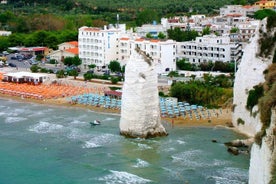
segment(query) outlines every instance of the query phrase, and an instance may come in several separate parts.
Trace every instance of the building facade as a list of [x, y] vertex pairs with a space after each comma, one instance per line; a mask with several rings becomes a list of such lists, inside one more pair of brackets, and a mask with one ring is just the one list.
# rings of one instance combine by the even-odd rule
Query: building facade
[[198, 63], [211, 61], [214, 62], [218, 61], [227, 62], [234, 61], [238, 62], [241, 58], [242, 54], [242, 49], [241, 44], [237, 43], [230, 42], [230, 38], [231, 37], [227, 36], [206, 35], [202, 37], [197, 37], [195, 41], [179, 42], [177, 44], [177, 59], [185, 59], [191, 63], [193, 63], [198, 64]]
[[120, 38], [119, 45], [119, 62], [120, 60], [122, 66], [127, 63], [133, 50], [137, 47], [146, 52], [152, 58], [154, 63], [155, 63], [157, 73], [159, 74], [167, 72], [176, 70], [176, 42], [172, 40], [159, 40], [155, 39], [135, 38], [133, 39], [124, 37]]
[[125, 25], [117, 25], [117, 27], [109, 26], [105, 26], [104, 29], [97, 28], [93, 27], [83, 27], [79, 28], [78, 40], [79, 44], [79, 57], [82, 61], [83, 68], [87, 68], [88, 65], [95, 64], [98, 70], [99, 69], [104, 68], [108, 65], [110, 61], [114, 60], [118, 60], [118, 45], [120, 36], [125, 33]]

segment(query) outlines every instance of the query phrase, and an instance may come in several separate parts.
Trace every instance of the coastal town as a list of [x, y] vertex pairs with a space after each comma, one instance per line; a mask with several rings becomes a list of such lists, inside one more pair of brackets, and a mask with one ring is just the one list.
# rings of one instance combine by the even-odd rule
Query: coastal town
[[[115, 13], [116, 17], [112, 23], [97, 20], [101, 27], [83, 23], [78, 26], [76, 35], [66, 39], [54, 39], [54, 31], [50, 42], [42, 38], [48, 34], [40, 30], [34, 33], [37, 40], [42, 39], [41, 43], [32, 44], [30, 40], [36, 40], [30, 36], [25, 38], [24, 45], [18, 40], [19, 34], [9, 30], [0, 17], [1, 27], [0, 36], [2, 40], [9, 40], [9, 44], [0, 45], [1, 54], [0, 59], [0, 126], [0, 138], [9, 143], [10, 137], [4, 131], [10, 132], [14, 125], [20, 124], [26, 137], [33, 136], [32, 145], [37, 144], [35, 139], [39, 139], [39, 144], [46, 144], [36, 152], [48, 152], [52, 159], [60, 159], [53, 155], [55, 149], [61, 151], [58, 144], [62, 144], [68, 155], [75, 153], [79, 149], [82, 158], [69, 159], [73, 164], [69, 167], [75, 167], [74, 162], [79, 159], [90, 166], [84, 168], [85, 172], [95, 172], [91, 180], [96, 183], [157, 183], [233, 183], [266, 184], [275, 182], [275, 155], [274, 150], [275, 130], [275, 66], [276, 0], [262, 0], [249, 3], [227, 4], [209, 14], [194, 12], [192, 6], [187, 14], [181, 15], [177, 13], [164, 16], [159, 20], [153, 19], [140, 25], [130, 26], [125, 20], [125, 14]], [[8, 169], [4, 181], [22, 183], [21, 175], [12, 180]], [[68, 178], [65, 183], [72, 181], [84, 183], [91, 179], [82, 175], [85, 179]], [[194, 139], [191, 147], [189, 131], [194, 132], [192, 136], [197, 136], [197, 131], [205, 134]], [[206, 153], [212, 155], [211, 161], [201, 153], [205, 143], [208, 147]], [[31, 1], [15, 5], [19, 7], [38, 6]], [[212, 152], [223, 146], [222, 159]], [[10, 1], [0, 1], [0, 7], [9, 5]], [[117, 163], [108, 159], [121, 155]], [[186, 166], [196, 172], [189, 176]], [[93, 165], [83, 158], [87, 156], [93, 161]], [[166, 165], [154, 162], [157, 157]], [[96, 152], [95, 158], [90, 157], [91, 150]], [[106, 165], [99, 164], [97, 160], [106, 161]], [[53, 162], [49, 168], [56, 167], [57, 162]], [[15, 139], [21, 140], [21, 134], [17, 134]], [[31, 143], [27, 151], [33, 152]], [[79, 8], [81, 2], [73, 2]], [[56, 143], [46, 142], [52, 138]], [[156, 172], [156, 176], [149, 175], [150, 172]], [[102, 153], [105, 159], [98, 158]], [[41, 111], [32, 111], [36, 107]], [[168, 150], [163, 150], [164, 146], [168, 146]], [[29, 181], [36, 181], [30, 176]], [[70, 146], [77, 149], [68, 150]], [[156, 171], [154, 167], [163, 168]], [[57, 176], [53, 183], [59, 181]], [[0, 152], [6, 150], [5, 145]], [[28, 166], [31, 173], [33, 168]], [[162, 182], [162, 175], [166, 176]], [[202, 138], [201, 143], [196, 142]]]

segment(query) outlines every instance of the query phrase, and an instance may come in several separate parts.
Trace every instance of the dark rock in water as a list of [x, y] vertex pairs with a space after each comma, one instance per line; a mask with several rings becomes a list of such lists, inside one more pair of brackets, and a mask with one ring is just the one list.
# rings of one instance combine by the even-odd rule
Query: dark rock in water
[[239, 140], [232, 140], [234, 141], [223, 143], [227, 146], [239, 147], [243, 147], [246, 148], [251, 147], [252, 143], [253, 145], [254, 139], [250, 138], [251, 139]]
[[239, 153], [239, 149], [235, 147], [228, 147], [227, 151], [233, 154], [234, 155], [238, 155]]
[[121, 130], [120, 134], [128, 138], [137, 138], [137, 137], [141, 138], [145, 138], [145, 139], [157, 137], [167, 136], [169, 134], [166, 132], [155, 132], [153, 133], [149, 132], [146, 134], [139, 134], [132, 132], [122, 132]]
[[212, 140], [213, 143], [217, 143], [217, 140], [213, 139]]

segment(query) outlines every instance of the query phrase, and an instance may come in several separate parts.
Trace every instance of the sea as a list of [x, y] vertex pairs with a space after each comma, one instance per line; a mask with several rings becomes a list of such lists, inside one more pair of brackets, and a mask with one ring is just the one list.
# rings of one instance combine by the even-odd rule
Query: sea
[[[0, 184], [119, 184], [248, 184], [249, 155], [241, 155], [235, 156], [227, 152], [224, 143], [235, 139], [243, 138], [243, 136], [229, 129], [214, 127], [191, 127], [177, 126], [171, 127], [169, 123], [163, 122], [169, 134], [169, 136], [149, 139], [137, 139], [125, 138], [119, 134], [119, 126], [120, 116], [113, 114], [105, 114], [84, 109], [69, 107], [64, 107], [22, 102], [6, 99], [0, 99]], [[88, 122], [100, 119], [102, 125], [92, 126]], [[211, 141], [215, 139], [217, 143]]]

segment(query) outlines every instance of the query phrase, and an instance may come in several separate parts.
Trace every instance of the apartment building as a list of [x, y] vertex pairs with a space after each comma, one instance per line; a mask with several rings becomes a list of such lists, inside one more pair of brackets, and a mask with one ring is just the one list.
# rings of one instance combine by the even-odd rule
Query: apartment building
[[231, 37], [227, 36], [206, 35], [202, 37], [197, 37], [195, 41], [179, 42], [177, 42], [177, 59], [185, 59], [192, 63], [198, 64], [198, 63], [211, 61], [214, 62], [218, 61], [227, 62], [234, 61], [239, 62], [241, 58], [242, 54], [242, 49], [241, 44], [237, 43], [230, 42], [230, 38]]
[[155, 39], [135, 38], [133, 39], [125, 37], [121, 37], [119, 43], [119, 60], [121, 64], [122, 65], [126, 64], [129, 59], [131, 54], [134, 50], [136, 47], [142, 48], [140, 49], [144, 51], [151, 56], [155, 65], [156, 65], [156, 71], [160, 74], [168, 71], [172, 71], [176, 70], [176, 42], [172, 40], [159, 40]]
[[79, 57], [82, 61], [82, 66], [86, 69], [88, 65], [93, 64], [97, 65], [97, 69], [105, 68], [109, 63], [110, 61], [114, 60], [118, 60], [118, 42], [121, 35], [125, 33], [126, 29], [125, 24], [120, 24], [115, 27], [111, 25], [106, 26], [102, 29], [93, 27], [86, 27], [86, 26], [79, 28], [78, 40], [79, 44]]

